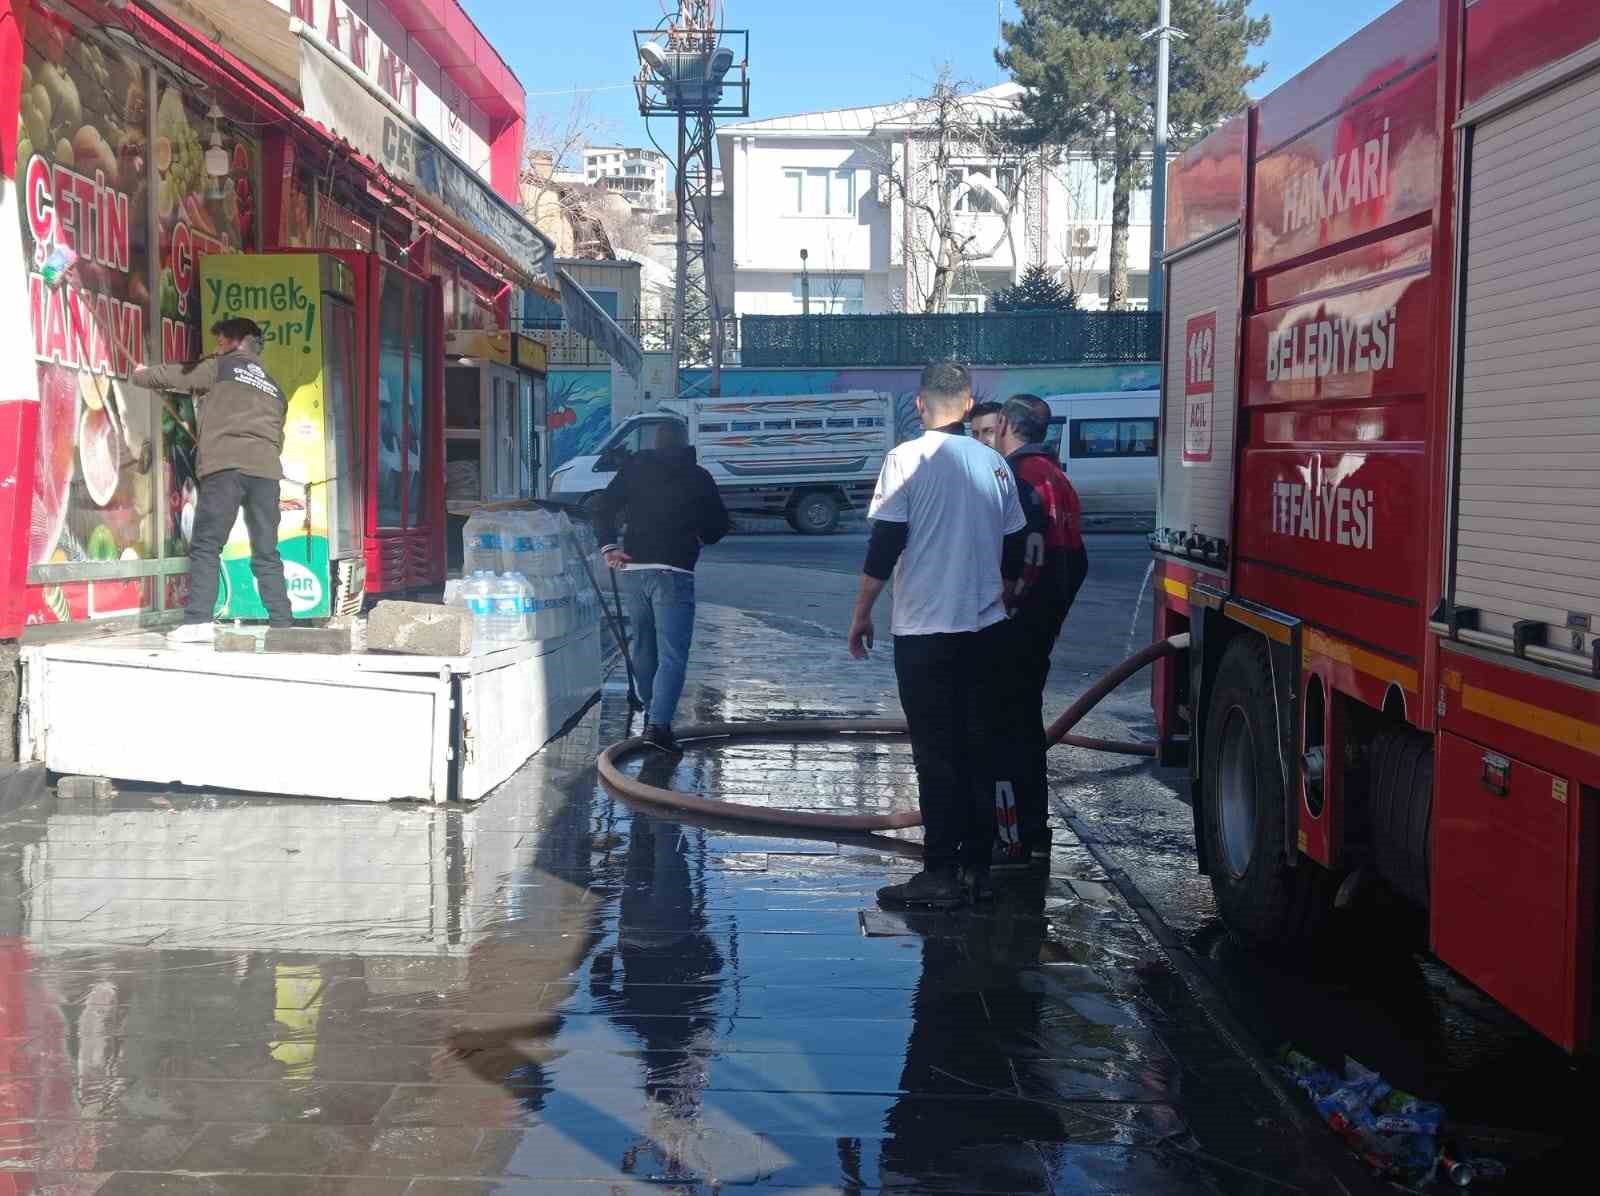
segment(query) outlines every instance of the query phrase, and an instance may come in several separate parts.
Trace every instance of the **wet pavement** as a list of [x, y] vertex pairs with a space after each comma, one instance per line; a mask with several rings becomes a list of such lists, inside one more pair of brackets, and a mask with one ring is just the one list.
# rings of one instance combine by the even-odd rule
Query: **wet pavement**
[[[1084, 846], [1060, 828], [1051, 877], [1008, 887], [993, 906], [951, 914], [895, 915], [877, 910], [873, 890], [917, 867], [913, 842], [777, 838], [734, 825], [698, 825], [614, 800], [596, 787], [593, 754], [625, 731], [623, 689], [614, 677], [603, 704], [477, 808], [461, 810], [145, 792], [74, 804], [25, 787], [0, 815], [0, 1193], [304, 1192], [397, 1193], [712, 1191], [738, 1186], [844, 1191], [1167, 1193], [1343, 1190], [1322, 1146], [1155, 941]], [[704, 603], [683, 721], [891, 713], [894, 684], [886, 653], [856, 666], [831, 631], [805, 621]], [[908, 749], [898, 740], [743, 741], [692, 751], [678, 766], [647, 760], [652, 780], [789, 806], [875, 810], [912, 803]]]

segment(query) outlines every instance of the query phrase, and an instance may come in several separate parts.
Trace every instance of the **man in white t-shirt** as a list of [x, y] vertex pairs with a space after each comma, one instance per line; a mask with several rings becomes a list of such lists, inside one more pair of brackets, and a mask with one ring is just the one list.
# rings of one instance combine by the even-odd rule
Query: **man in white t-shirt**
[[887, 455], [868, 514], [873, 529], [848, 638], [853, 657], [864, 658], [875, 640], [871, 609], [892, 572], [894, 657], [899, 691], [912, 743], [924, 829], [924, 870], [907, 882], [879, 890], [882, 902], [947, 908], [986, 895], [994, 830], [995, 788], [1001, 781], [1000, 728], [992, 726], [994, 712], [1003, 709], [1003, 672], [1014, 659], [1003, 597], [1004, 580], [1021, 576], [1027, 526], [1012, 473], [1003, 456], [961, 433], [972, 400], [970, 375], [953, 362], [925, 368], [916, 404], [925, 429], [923, 436], [898, 446]]

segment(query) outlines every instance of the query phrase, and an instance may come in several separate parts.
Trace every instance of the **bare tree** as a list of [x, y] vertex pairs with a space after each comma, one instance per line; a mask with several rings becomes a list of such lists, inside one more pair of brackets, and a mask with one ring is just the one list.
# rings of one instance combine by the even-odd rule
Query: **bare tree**
[[1016, 112], [1010, 101], [978, 93], [971, 83], [954, 80], [948, 66], [942, 67], [930, 93], [894, 106], [891, 115], [873, 126], [871, 139], [863, 148], [873, 159], [888, 202], [900, 208], [899, 233], [907, 260], [909, 285], [914, 291], [914, 305], [929, 313], [942, 311], [961, 271], [993, 258], [1002, 246], [1009, 246], [1012, 269], [1020, 264], [1016, 250], [1018, 234], [1026, 231], [1025, 199], [1050, 151], [1024, 145], [1015, 134]]
[[524, 210], [538, 214], [545, 196], [556, 189], [555, 174], [581, 168], [581, 152], [584, 147], [603, 140], [611, 133], [611, 125], [594, 114], [591, 95], [579, 93], [564, 112], [530, 111], [526, 114], [525, 153], [521, 184], [521, 199]]
[[812, 288], [827, 300], [826, 312], [834, 315], [842, 308], [847, 297], [844, 292], [847, 280], [855, 276], [841, 270], [843, 259], [834, 232], [826, 233], [822, 251], [823, 269], [813, 276]]

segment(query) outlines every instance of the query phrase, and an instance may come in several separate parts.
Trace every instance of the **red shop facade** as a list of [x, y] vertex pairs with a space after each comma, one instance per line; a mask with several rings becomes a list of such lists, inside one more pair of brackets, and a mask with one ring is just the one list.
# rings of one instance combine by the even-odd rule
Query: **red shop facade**
[[[167, 4], [110, 6], [87, 0], [0, 0], [0, 125], [14, 120], [18, 137], [0, 143], [0, 239], [0, 640], [114, 624], [158, 623], [183, 602], [187, 588], [187, 547], [196, 490], [189, 410], [129, 384], [131, 370], [147, 362], [192, 360], [209, 349], [202, 325], [204, 259], [227, 254], [322, 254], [342, 319], [321, 328], [338, 352], [342, 382], [326, 399], [348, 431], [350, 476], [338, 479], [352, 553], [332, 578], [331, 609], [348, 608], [366, 596], [425, 591], [442, 583], [446, 568], [444, 391], [446, 331], [508, 327], [516, 293], [548, 284], [549, 245], [512, 209], [521, 139], [521, 87], [467, 21], [428, 30], [432, 57], [444, 61], [450, 40], [467, 43], [468, 65], [450, 67], [479, 93], [474, 112], [498, 114], [480, 142], [492, 183], [433, 141], [399, 96], [374, 93], [355, 60], [333, 62], [325, 31], [262, 0], [240, 0], [232, 7], [277, 14], [302, 62], [314, 63], [337, 101], [338, 123], [284, 80], [284, 57], [180, 24]], [[407, 171], [414, 156], [434, 154], [425, 178]], [[418, 7], [461, 14], [456, 0]]]

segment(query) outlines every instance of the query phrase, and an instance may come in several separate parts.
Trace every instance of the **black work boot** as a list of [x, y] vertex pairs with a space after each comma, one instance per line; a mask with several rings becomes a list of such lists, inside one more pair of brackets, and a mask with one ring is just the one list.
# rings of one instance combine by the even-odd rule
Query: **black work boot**
[[901, 884], [886, 886], [878, 890], [877, 895], [880, 904], [892, 906], [917, 906], [941, 909], [952, 909], [964, 902], [964, 890], [954, 865], [923, 870]]
[[648, 746], [672, 755], [682, 755], [682, 750], [674, 736], [671, 726], [646, 723], [641, 740]]

